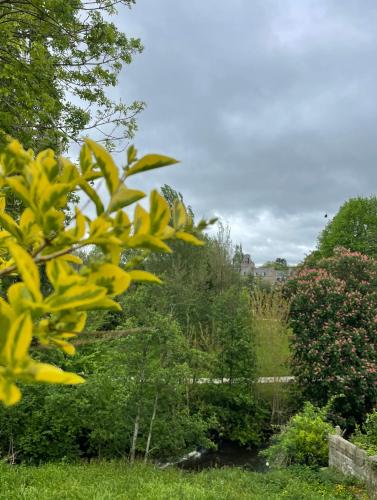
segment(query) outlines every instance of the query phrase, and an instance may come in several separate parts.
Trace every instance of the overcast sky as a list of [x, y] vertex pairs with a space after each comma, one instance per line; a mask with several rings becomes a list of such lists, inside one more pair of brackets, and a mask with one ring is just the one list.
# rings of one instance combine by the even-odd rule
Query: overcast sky
[[376, 127], [377, 109], [377, 2], [373, 0], [294, 0], [138, 0], [134, 8], [120, 11], [117, 22], [127, 34], [141, 37], [145, 51], [122, 71], [117, 95], [126, 101], [137, 99], [147, 102], [147, 108], [138, 119], [139, 129], [134, 142], [141, 152], [158, 152], [176, 157], [182, 162], [179, 166], [169, 167], [151, 175], [146, 188], [168, 183], [181, 192], [198, 216], [218, 216], [230, 225], [232, 237], [258, 263], [284, 256], [291, 263], [299, 262], [315, 245], [317, 236], [326, 223], [325, 214], [334, 215], [342, 203], [351, 196], [375, 194], [377, 147]]

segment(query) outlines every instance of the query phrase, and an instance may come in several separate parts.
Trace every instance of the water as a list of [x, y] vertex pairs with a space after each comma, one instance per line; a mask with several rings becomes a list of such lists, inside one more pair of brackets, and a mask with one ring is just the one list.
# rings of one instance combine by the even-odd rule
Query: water
[[267, 471], [266, 460], [258, 455], [260, 448], [249, 448], [243, 447], [236, 443], [228, 441], [223, 441], [217, 445], [219, 446], [217, 450], [206, 450], [182, 461], [178, 465], [179, 468], [191, 471], [198, 471], [209, 468], [224, 467], [241, 467], [247, 470], [259, 472], [263, 472]]

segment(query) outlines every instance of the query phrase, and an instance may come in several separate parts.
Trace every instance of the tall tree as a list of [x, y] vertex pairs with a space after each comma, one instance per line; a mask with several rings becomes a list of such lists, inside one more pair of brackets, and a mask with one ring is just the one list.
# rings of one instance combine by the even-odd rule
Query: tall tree
[[328, 257], [333, 255], [335, 247], [343, 247], [349, 250], [361, 252], [366, 255], [376, 257], [377, 255], [377, 196], [372, 196], [368, 198], [360, 197], [352, 198], [342, 205], [335, 217], [331, 220], [323, 231], [319, 238], [318, 250], [314, 258]]
[[[171, 208], [173, 208], [175, 204], [176, 203], [180, 202], [186, 206], [184, 202], [182, 194], [173, 189], [172, 187], [167, 184], [164, 184], [161, 188], [161, 192]], [[194, 219], [194, 214], [191, 206], [189, 204], [186, 208], [188, 214]]]
[[133, 0], [0, 0], [0, 130], [18, 139], [27, 147], [39, 150], [49, 147], [62, 151], [67, 147], [68, 142], [77, 140], [81, 132], [89, 130], [98, 132], [99, 139], [114, 144], [132, 136], [136, 126], [135, 116], [143, 107], [143, 103], [135, 102], [128, 106], [121, 101], [115, 102], [106, 94], [106, 89], [116, 85], [119, 72], [123, 64], [129, 64], [134, 54], [141, 52], [142, 46], [139, 39], [127, 37], [108, 19], [116, 13], [117, 6], [132, 7]]
[[297, 276], [287, 284], [286, 290], [292, 299], [291, 312], [291, 325], [294, 333], [291, 340], [292, 358], [292, 369], [304, 397], [319, 405], [325, 404], [331, 396], [339, 396], [331, 408], [343, 419], [338, 422], [344, 427], [351, 427], [365, 418], [366, 413], [376, 406], [377, 400], [376, 374], [377, 370], [377, 333], [376, 329], [377, 307], [377, 260], [356, 252], [338, 249], [333, 257], [321, 260], [315, 269], [303, 268]]
[[278, 258], [275, 259], [275, 261], [268, 261], [263, 264], [263, 267], [274, 268], [272, 269], [279, 270], [286, 270], [288, 267], [288, 265], [286, 260], [287, 259], [278, 257]]

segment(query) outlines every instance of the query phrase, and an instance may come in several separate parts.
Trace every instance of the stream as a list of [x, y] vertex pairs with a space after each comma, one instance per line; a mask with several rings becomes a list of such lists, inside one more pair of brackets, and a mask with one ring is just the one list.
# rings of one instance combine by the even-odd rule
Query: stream
[[181, 469], [189, 471], [198, 471], [209, 468], [224, 467], [241, 467], [247, 470], [258, 472], [267, 472], [266, 459], [258, 456], [260, 448], [247, 448], [230, 441], [223, 441], [218, 444], [217, 450], [205, 450], [201, 452], [194, 452], [188, 455], [176, 465]]

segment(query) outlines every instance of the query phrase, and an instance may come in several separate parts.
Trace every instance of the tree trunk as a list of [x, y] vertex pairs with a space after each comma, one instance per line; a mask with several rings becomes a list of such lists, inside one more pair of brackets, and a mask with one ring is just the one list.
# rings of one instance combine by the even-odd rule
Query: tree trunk
[[139, 430], [140, 416], [140, 405], [138, 405], [137, 415], [136, 416], [134, 425], [134, 429], [131, 446], [130, 453], [130, 463], [133, 463], [135, 459], [135, 455], [137, 439]]
[[141, 411], [143, 391], [143, 386], [145, 377], [146, 351], [146, 347], [144, 347], [143, 354], [142, 364], [140, 373], [139, 382], [140, 391], [139, 398], [137, 406], [137, 413], [135, 418], [133, 435], [131, 444], [130, 455], [130, 463], [133, 463], [135, 459], [136, 447], [137, 440], [139, 431]]
[[153, 410], [150, 422], [149, 430], [146, 447], [144, 458], [144, 461], [146, 464], [148, 456], [150, 448], [151, 440], [152, 436], [153, 426], [156, 415], [158, 400], [158, 393], [156, 393], [155, 397]]

